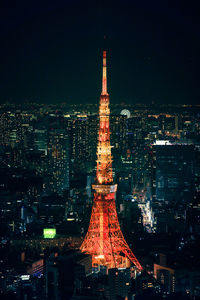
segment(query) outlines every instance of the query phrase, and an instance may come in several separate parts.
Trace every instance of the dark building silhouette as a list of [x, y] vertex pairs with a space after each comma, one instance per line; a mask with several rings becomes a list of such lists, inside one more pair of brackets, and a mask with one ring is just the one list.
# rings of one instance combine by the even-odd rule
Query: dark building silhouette
[[172, 203], [183, 204], [189, 203], [192, 199], [194, 195], [194, 146], [190, 145], [171, 145], [168, 144], [164, 145], [155, 145], [153, 148], [154, 153], [153, 168], [153, 184], [152, 188], [153, 194], [153, 200], [159, 202], [163, 201], [167, 203]]

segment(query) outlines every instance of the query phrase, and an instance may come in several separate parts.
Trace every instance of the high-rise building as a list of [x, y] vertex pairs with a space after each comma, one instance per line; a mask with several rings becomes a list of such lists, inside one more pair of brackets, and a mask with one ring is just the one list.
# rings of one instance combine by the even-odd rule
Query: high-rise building
[[108, 273], [108, 280], [110, 292], [110, 299], [115, 300], [119, 298], [126, 299], [128, 299], [128, 294], [130, 289], [131, 279], [131, 273], [130, 268], [125, 269], [121, 269], [121, 270], [113, 268], [114, 269], [110, 269]]
[[47, 153], [48, 159], [48, 166], [49, 180], [47, 183], [47, 189], [54, 192], [62, 193], [63, 190], [69, 188], [69, 139], [67, 134], [65, 130], [63, 129], [57, 129], [51, 128], [51, 130], [49, 130], [48, 145], [48, 149]]
[[85, 163], [88, 162], [93, 162], [95, 158], [94, 155], [97, 143], [97, 137], [96, 139], [97, 131], [97, 117], [95, 116], [80, 115], [75, 119], [71, 120], [70, 125], [71, 132], [70, 139], [71, 159], [76, 162], [80, 163], [81, 162]]
[[34, 132], [34, 146], [35, 146], [37, 150], [42, 151], [44, 151], [46, 155], [47, 153], [47, 130], [46, 128], [43, 128], [39, 129], [35, 129]]
[[110, 121], [111, 137], [111, 143], [113, 147], [114, 152], [113, 154], [116, 159], [125, 153], [128, 148], [127, 141], [127, 116], [123, 115], [111, 115], [110, 117]]
[[167, 144], [161, 145], [153, 145], [153, 158], [154, 156], [153, 165], [153, 199], [157, 201], [164, 201], [172, 204], [173, 203], [181, 204], [188, 203], [193, 199], [194, 191], [194, 145], [177, 145]]
[[6, 113], [1, 113], [0, 116], [0, 145], [7, 146], [9, 143], [9, 121], [8, 114]]

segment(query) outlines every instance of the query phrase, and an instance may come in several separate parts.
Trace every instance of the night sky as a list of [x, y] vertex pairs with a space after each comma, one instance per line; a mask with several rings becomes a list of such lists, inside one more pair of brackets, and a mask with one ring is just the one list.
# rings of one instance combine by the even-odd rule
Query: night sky
[[25, 1], [6, 1], [0, 7], [0, 103], [8, 101], [12, 102], [35, 101], [41, 103], [55, 103], [59, 102], [76, 103], [98, 103], [101, 86], [102, 49], [106, 47], [108, 52], [108, 89], [112, 103], [144, 103], [149, 104], [153, 101], [157, 103], [194, 103], [198, 104], [200, 96], [199, 74], [200, 64], [200, 29], [199, 10], [197, 6], [198, 1], [176, 1], [154, 0], [88, 1], [58, 1], [31, 0]]

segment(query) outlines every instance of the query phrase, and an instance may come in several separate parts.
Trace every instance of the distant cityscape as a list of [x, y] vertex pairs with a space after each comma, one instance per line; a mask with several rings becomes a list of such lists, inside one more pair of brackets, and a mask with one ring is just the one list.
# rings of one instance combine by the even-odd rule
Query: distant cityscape
[[135, 277], [133, 267], [125, 269], [93, 270], [90, 256], [82, 253], [78, 250], [86, 233], [89, 224], [93, 199], [93, 191], [91, 187], [96, 175], [96, 158], [98, 121], [98, 105], [90, 104], [81, 105], [24, 103], [19, 105], [13, 104], [4, 104], [0, 106], [0, 208], [1, 222], [0, 231], [1, 235], [0, 254], [0, 286], [2, 299], [176, 299], [200, 299], [200, 264], [199, 257], [200, 235], [200, 106], [184, 105], [128, 105], [124, 104], [111, 105], [110, 125], [114, 180], [118, 186], [116, 204], [121, 229], [131, 249], [136, 255], [144, 270]]

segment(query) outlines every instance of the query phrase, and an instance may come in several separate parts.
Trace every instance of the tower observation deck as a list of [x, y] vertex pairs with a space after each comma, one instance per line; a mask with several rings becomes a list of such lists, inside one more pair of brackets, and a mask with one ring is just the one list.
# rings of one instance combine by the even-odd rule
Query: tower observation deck
[[94, 190], [94, 198], [90, 222], [87, 234], [86, 235], [80, 248], [82, 252], [90, 254], [92, 257], [93, 266], [103, 265], [109, 268], [129, 267], [132, 261], [138, 271], [142, 271], [142, 267], [129, 247], [125, 240], [121, 231], [118, 219], [115, 202], [115, 195], [117, 190], [117, 186], [113, 181], [111, 148], [110, 141], [110, 129], [109, 118], [110, 114], [109, 103], [109, 95], [107, 91], [107, 76], [106, 55], [106, 51], [103, 51], [103, 64], [102, 87], [102, 91], [100, 96], [99, 115], [99, 127], [97, 153], [97, 160], [96, 183], [92, 186]]

